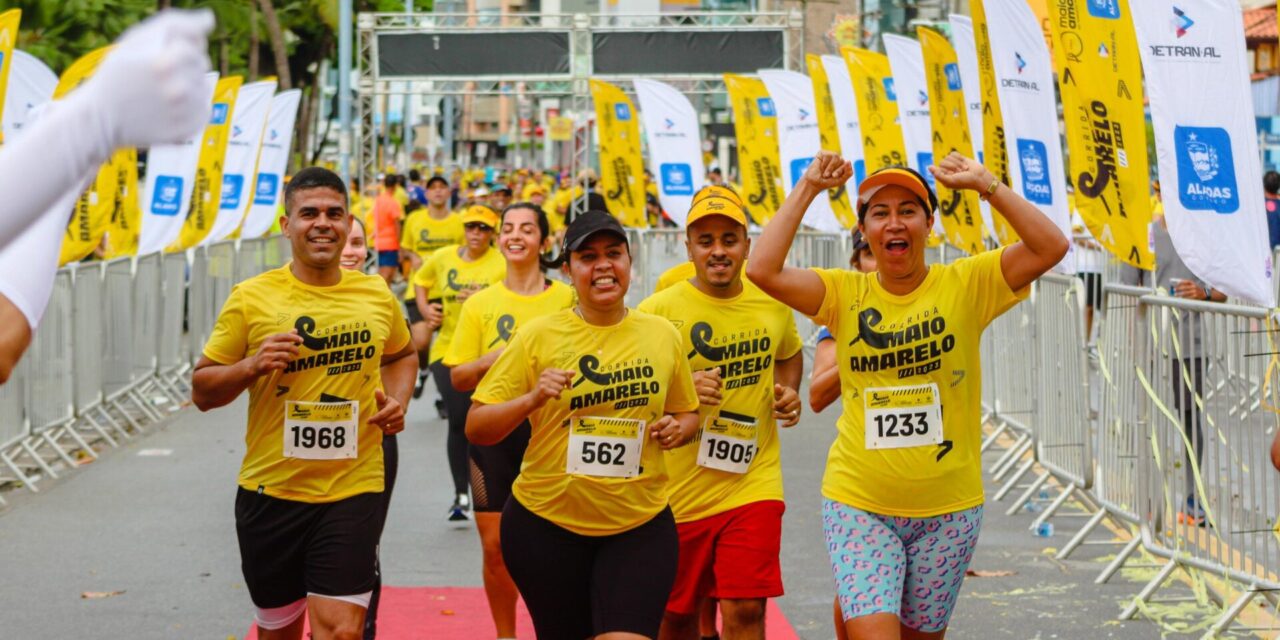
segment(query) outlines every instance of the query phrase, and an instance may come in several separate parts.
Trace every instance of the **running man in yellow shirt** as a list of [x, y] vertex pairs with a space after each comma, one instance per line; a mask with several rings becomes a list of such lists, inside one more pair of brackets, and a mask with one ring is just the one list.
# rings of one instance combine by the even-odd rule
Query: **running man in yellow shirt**
[[[447, 246], [461, 244], [465, 237], [461, 216], [451, 212], [448, 205], [451, 193], [449, 182], [440, 176], [434, 176], [428, 179], [425, 189], [427, 204], [426, 210], [410, 216], [405, 220], [402, 232], [401, 247], [406, 253], [411, 265], [411, 274], [415, 274], [437, 250]], [[405, 291], [404, 299], [414, 344], [419, 354], [420, 371], [413, 397], [418, 399], [423, 391], [430, 361], [428, 349], [431, 333], [425, 318], [416, 305], [417, 286], [412, 285], [412, 275]], [[440, 308], [440, 302], [427, 302]]]
[[726, 638], [763, 637], [766, 598], [784, 595], [779, 558], [784, 502], [777, 426], [789, 427], [798, 423], [801, 405], [797, 391], [803, 371], [802, 346], [790, 308], [774, 300], [741, 276], [750, 245], [746, 214], [736, 194], [717, 194], [713, 195], [697, 194], [687, 218], [687, 249], [696, 274], [655, 294], [640, 304], [639, 310], [668, 318], [678, 330], [699, 392], [701, 429], [694, 446], [670, 450], [666, 456], [670, 477], [668, 492], [680, 539], [679, 570], [666, 610], [661, 636], [665, 640], [695, 640], [699, 637], [698, 614], [710, 597], [719, 599]]
[[[534, 319], [570, 308], [574, 302], [573, 290], [564, 283], [546, 277], [542, 254], [549, 238], [549, 224], [543, 211], [527, 203], [518, 203], [504, 210], [497, 245], [506, 260], [506, 275], [503, 280], [473, 295], [464, 304], [443, 364], [450, 368], [453, 387], [460, 392], [472, 392], [503, 351], [518, 329]], [[511, 493], [512, 484], [518, 474], [530, 436], [530, 424], [526, 421], [499, 443], [491, 446], [471, 444], [469, 448], [471, 491], [476, 522], [483, 549], [483, 580], [498, 638], [515, 638], [517, 590], [503, 562], [499, 534], [501, 513]]]
[[688, 445], [696, 434], [698, 400], [679, 335], [667, 320], [624, 306], [632, 265], [625, 231], [611, 215], [590, 210], [574, 219], [567, 228], [561, 252], [579, 301], [573, 308], [538, 318], [521, 327], [480, 384], [466, 426], [472, 443], [495, 445], [527, 420], [531, 425], [530, 443], [501, 520], [501, 543], [504, 560], [529, 609], [538, 638], [655, 639], [675, 574], [678, 539], [667, 496], [668, 475], [663, 450]]
[[845, 632], [852, 638], [941, 637], [945, 632], [981, 528], [984, 495], [981, 473], [981, 334], [990, 322], [1028, 295], [1030, 284], [1064, 258], [1070, 243], [1049, 219], [974, 160], [952, 153], [930, 169], [937, 182], [951, 189], [974, 189], [1016, 229], [1020, 242], [943, 265], [925, 265], [924, 252], [938, 202], [923, 176], [907, 168], [889, 167], [872, 174], [858, 186], [858, 223], [876, 260], [877, 272], [861, 273], [840, 269], [805, 269], [785, 266], [785, 258], [807, 208], [819, 192], [845, 184], [852, 175], [851, 164], [826, 150], [818, 154], [755, 244], [747, 274], [762, 290], [827, 327], [835, 334], [842, 406], [822, 485], [824, 530]]
[[239, 476], [235, 513], [244, 578], [255, 607], [259, 638], [296, 640], [302, 636], [303, 614], [309, 611], [311, 628], [318, 639], [359, 636], [375, 580], [376, 549], [385, 512], [382, 437], [402, 431], [417, 362], [400, 305], [379, 277], [341, 268], [340, 259], [352, 224], [344, 182], [329, 170], [311, 167], [296, 174], [284, 192], [288, 214], [282, 224], [295, 258], [287, 265], [239, 283], [230, 293], [192, 376], [193, 402], [203, 411], [229, 404], [247, 389], [249, 393], [247, 449]]
[[[461, 216], [465, 237], [464, 245], [451, 245], [438, 250], [414, 275], [416, 305], [426, 322], [432, 340], [429, 354], [430, 368], [439, 392], [444, 400], [448, 424], [446, 451], [455, 497], [448, 516], [449, 522], [467, 522], [471, 507], [469, 494], [468, 443], [464, 432], [467, 412], [471, 404], [470, 393], [456, 390], [451, 381], [449, 369], [443, 362], [459, 319], [462, 305], [471, 295], [490, 285], [502, 280], [505, 275], [505, 262], [500, 253], [491, 249], [491, 241], [499, 220], [498, 214], [484, 205], [472, 205]], [[428, 304], [438, 300], [440, 304]]]

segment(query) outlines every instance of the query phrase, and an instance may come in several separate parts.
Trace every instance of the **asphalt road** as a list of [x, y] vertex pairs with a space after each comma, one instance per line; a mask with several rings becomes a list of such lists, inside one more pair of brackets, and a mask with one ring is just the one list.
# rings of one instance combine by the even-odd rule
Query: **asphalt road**
[[[232, 517], [235, 478], [243, 448], [244, 398], [234, 405], [205, 415], [188, 408], [152, 431], [58, 481], [44, 483], [38, 496], [19, 489], [5, 494], [11, 505], [0, 513], [0, 638], [232, 638], [245, 634], [253, 611], [241, 577]], [[1062, 546], [1079, 519], [1058, 519], [1056, 536], [1042, 539], [1027, 532], [1030, 515], [1003, 516], [1004, 505], [989, 504], [974, 569], [996, 575], [968, 579], [948, 637], [961, 639], [1034, 638], [1198, 638], [1168, 630], [1202, 621], [1211, 611], [1191, 605], [1156, 607], [1163, 623], [1142, 620], [1120, 623], [1114, 617], [1141, 586], [1135, 581], [1151, 570], [1135, 569], [1101, 587], [1091, 584], [1111, 548], [1090, 547], [1061, 563], [1045, 551]], [[452, 528], [445, 520], [450, 491], [444, 451], [445, 429], [428, 401], [411, 407], [408, 430], [401, 438], [401, 473], [383, 543], [387, 584], [480, 586], [480, 544], [472, 528]], [[783, 459], [788, 498], [782, 560], [788, 594], [778, 604], [804, 639], [832, 638], [830, 572], [821, 533], [819, 484], [826, 453], [834, 432], [835, 408], [822, 415], [810, 415], [783, 436]], [[84, 592], [118, 593], [109, 597], [83, 599]], [[1176, 584], [1168, 594], [1191, 593]]]

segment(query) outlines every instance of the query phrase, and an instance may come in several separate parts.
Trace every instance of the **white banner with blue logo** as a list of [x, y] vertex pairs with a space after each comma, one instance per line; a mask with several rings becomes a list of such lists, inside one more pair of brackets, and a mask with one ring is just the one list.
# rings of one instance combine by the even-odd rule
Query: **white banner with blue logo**
[[239, 227], [248, 209], [259, 151], [272, 101], [277, 85], [275, 81], [263, 81], [244, 85], [239, 89], [232, 118], [231, 128], [223, 163], [223, 179], [220, 205], [214, 225], [202, 243], [207, 244], [225, 239]]
[[[203, 128], [185, 142], [174, 145], [157, 145], [149, 150], [147, 156], [147, 171], [142, 192], [140, 234], [137, 256], [164, 250], [178, 238], [189, 210], [204, 132]], [[206, 73], [205, 90], [211, 101], [218, 78], [217, 72]]]
[[258, 156], [256, 177], [253, 181], [252, 198], [249, 211], [243, 220], [240, 237], [245, 238], [261, 237], [270, 230], [277, 217], [283, 194], [283, 175], [287, 168], [293, 133], [301, 94], [300, 90], [294, 89], [279, 93], [272, 98], [269, 113]]
[[[812, 82], [808, 76], [793, 71], [775, 70], [760, 70], [759, 74], [765, 85], [775, 106], [778, 122], [780, 161], [783, 173], [784, 191], [789, 194], [821, 147], [817, 116]], [[823, 190], [814, 200], [804, 216], [804, 223], [821, 231], [840, 233], [847, 231], [834, 215], [827, 192]]]
[[5, 141], [11, 141], [31, 119], [31, 115], [33, 111], [51, 100], [58, 82], [58, 77], [50, 68], [37, 58], [21, 50], [14, 49], [10, 65], [10, 73], [4, 97], [3, 124], [3, 137]]
[[[1052, 61], [1039, 22], [1030, 6], [1023, 0], [984, 0], [991, 42], [993, 62], [1006, 137], [1006, 146], [1010, 161], [1010, 178], [1013, 188], [1052, 220], [1067, 238], [1071, 237], [1071, 216], [1066, 194], [1065, 173], [1060, 134]], [[1075, 251], [1071, 250], [1054, 269], [1067, 274], [1075, 274]]]
[[[952, 34], [952, 40], [957, 56], [972, 143], [975, 155], [980, 162], [984, 161], [984, 143], [980, 76], [972, 20], [968, 15], [951, 14], [949, 18]], [[979, 204], [985, 230], [990, 237], [994, 238], [994, 225], [991, 215], [990, 204], [982, 199]]]
[[1237, 0], [1199, 0], [1195, 2], [1144, 0], [1130, 3], [1142, 57], [1152, 121], [1167, 227], [1178, 255], [1193, 273], [1212, 287], [1233, 296], [1270, 307], [1275, 304], [1270, 278], [1272, 269], [1260, 165], [1241, 10]]
[[847, 63], [841, 56], [823, 55], [821, 60], [828, 79], [828, 84], [833, 104], [842, 156], [851, 163], [854, 169], [853, 181], [847, 187], [851, 194], [857, 194], [857, 186], [865, 178], [866, 170], [863, 145], [855, 95]]
[[677, 89], [659, 81], [636, 79], [634, 84], [648, 149], [648, 167], [658, 184], [659, 200], [663, 209], [674, 221], [683, 226], [695, 193], [705, 185], [705, 174], [702, 160], [701, 137], [697, 112], [687, 98]]
[[[930, 107], [921, 46], [918, 40], [891, 34], [884, 34], [882, 38], [893, 76], [905, 149], [911, 168], [922, 174], [931, 188], [936, 189], [934, 178], [926, 168], [933, 163], [931, 133]], [[940, 215], [935, 215], [933, 230], [940, 235], [944, 233]]]

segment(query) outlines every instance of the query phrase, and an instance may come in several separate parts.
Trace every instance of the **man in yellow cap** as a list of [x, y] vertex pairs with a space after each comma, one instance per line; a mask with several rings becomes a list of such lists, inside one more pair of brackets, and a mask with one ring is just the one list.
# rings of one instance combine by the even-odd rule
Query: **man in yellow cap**
[[724, 187], [707, 187], [697, 193], [687, 219], [687, 250], [696, 274], [651, 296], [639, 305], [639, 310], [668, 318], [678, 330], [690, 362], [699, 399], [700, 434], [693, 445], [667, 451], [670, 503], [677, 525], [680, 543], [677, 578], [668, 601], [661, 638], [698, 638], [698, 615], [708, 598], [719, 598], [726, 637], [763, 637], [766, 598], [783, 595], [779, 558], [783, 499], [778, 426], [789, 427], [798, 423], [801, 405], [797, 392], [803, 368], [802, 346], [791, 311], [742, 277], [749, 246], [746, 213], [738, 196]]

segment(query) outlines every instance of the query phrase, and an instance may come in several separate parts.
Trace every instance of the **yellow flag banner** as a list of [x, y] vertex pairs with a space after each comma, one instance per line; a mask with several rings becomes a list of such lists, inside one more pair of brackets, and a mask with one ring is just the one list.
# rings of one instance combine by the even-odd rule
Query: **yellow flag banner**
[[[21, 16], [21, 9], [12, 9], [0, 14], [0, 118], [2, 118], [11, 64], [11, 60], [19, 29]], [[3, 131], [0, 129], [0, 143], [3, 143]]]
[[[967, 108], [962, 89], [961, 78], [955, 50], [946, 38], [932, 29], [918, 27], [917, 32], [922, 48], [926, 80], [929, 96], [933, 156], [936, 163], [953, 151], [968, 157], [973, 157], [972, 139], [968, 129]], [[970, 190], [950, 190], [938, 181], [936, 186], [939, 203], [939, 213], [947, 241], [970, 254], [977, 254], [984, 250], [982, 222], [978, 194]]]
[[841, 53], [848, 67], [853, 84], [863, 139], [865, 163], [868, 175], [887, 166], [909, 166], [898, 112], [897, 98], [893, 86], [893, 79], [889, 61], [886, 55], [859, 48], [841, 47]]
[[[984, 0], [975, 0], [970, 3], [981, 88], [984, 150], [983, 164], [999, 180], [1006, 185], [1011, 185], [1009, 173], [1009, 160], [1004, 131], [1003, 118], [997, 90], [997, 83], [984, 4]], [[991, 213], [996, 238], [1003, 247], [1019, 240], [1017, 234], [1000, 213], [992, 206]]]
[[140, 211], [138, 190], [137, 155], [136, 148], [121, 149], [114, 155], [110, 164], [116, 179], [116, 184], [107, 234], [107, 258], [136, 255], [140, 234]]
[[[64, 238], [60, 253], [59, 264], [63, 265], [80, 260], [90, 255], [99, 244], [107, 230], [115, 185], [115, 175], [110, 162], [102, 165], [94, 179], [76, 202]], [[110, 48], [104, 47], [89, 53], [72, 63], [62, 75], [52, 97], [59, 100], [90, 77]]]
[[592, 79], [590, 85], [595, 110], [600, 144], [601, 188], [611, 212], [625, 225], [631, 227], [648, 227], [645, 211], [644, 169], [640, 146], [640, 136], [638, 118], [632, 102], [621, 89], [610, 83]]
[[[806, 63], [813, 86], [819, 129], [821, 149], [839, 154], [842, 152], [839, 137], [838, 123], [828, 77], [820, 55], [806, 54]], [[853, 228], [857, 222], [846, 188], [843, 184], [838, 188], [827, 191], [834, 215], [845, 228]]]
[[762, 80], [726, 73], [724, 79], [733, 113], [739, 168], [743, 194], [746, 198], [748, 212], [757, 224], [764, 225], [773, 217], [784, 199], [778, 142], [776, 109]]
[[204, 132], [197, 168], [190, 210], [177, 241], [169, 250], [174, 251], [197, 246], [209, 233], [215, 222], [220, 205], [223, 165], [236, 98], [243, 81], [240, 75], [219, 79], [215, 88], [211, 119]]
[[1075, 186], [1075, 203], [1094, 238], [1113, 255], [1131, 265], [1144, 269], [1154, 269], [1154, 256], [1148, 246], [1148, 227], [1152, 217], [1148, 191], [1149, 159], [1147, 155], [1141, 61], [1133, 23], [1128, 14], [1129, 0], [1117, 0], [1097, 11], [1070, 0], [1055, 0], [1055, 11], [1051, 26], [1058, 45], [1054, 50], [1068, 144], [1070, 175]]

